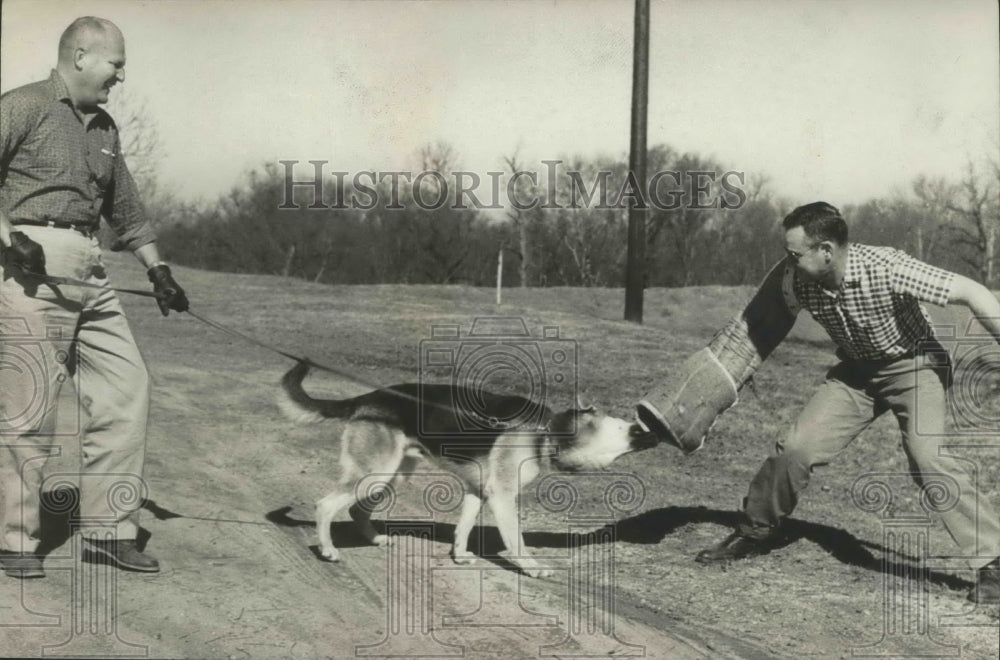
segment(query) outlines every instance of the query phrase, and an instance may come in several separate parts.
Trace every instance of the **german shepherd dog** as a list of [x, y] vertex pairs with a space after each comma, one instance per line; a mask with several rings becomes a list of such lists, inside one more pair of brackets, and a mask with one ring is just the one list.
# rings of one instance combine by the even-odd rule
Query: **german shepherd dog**
[[[550, 576], [527, 552], [518, 528], [518, 490], [547, 469], [571, 471], [602, 469], [626, 453], [653, 447], [659, 440], [642, 426], [602, 414], [593, 407], [579, 407], [556, 413], [541, 406], [538, 429], [484, 427], [463, 433], [455, 405], [458, 396], [473, 396], [484, 418], [506, 420], [533, 403], [524, 397], [468, 391], [457, 385], [400, 384], [344, 400], [321, 400], [310, 397], [301, 386], [311, 366], [302, 360], [283, 376], [280, 408], [296, 423], [321, 423], [339, 419], [348, 421], [341, 435], [341, 476], [335, 489], [316, 503], [316, 522], [321, 558], [332, 562], [340, 559], [331, 537], [331, 522], [346, 506], [367, 540], [382, 547], [390, 541], [386, 535], [377, 533], [370, 521], [372, 506], [359, 499], [358, 483], [368, 475], [405, 475], [413, 471], [420, 456], [457, 476], [465, 485], [461, 514], [455, 529], [452, 557], [457, 564], [472, 563], [476, 559], [467, 549], [468, 538], [484, 500], [488, 502], [511, 561], [530, 577]], [[377, 489], [364, 494], [369, 499], [378, 496]], [[383, 490], [390, 487], [390, 480], [380, 485]]]

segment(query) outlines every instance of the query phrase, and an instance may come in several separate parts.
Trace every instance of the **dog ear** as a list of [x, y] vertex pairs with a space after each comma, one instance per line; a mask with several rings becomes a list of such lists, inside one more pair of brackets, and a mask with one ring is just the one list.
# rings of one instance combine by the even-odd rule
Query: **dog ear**
[[593, 421], [589, 415], [581, 415], [581, 411], [572, 407], [555, 414], [551, 419], [548, 428], [550, 433], [556, 436], [569, 436], [577, 434], [580, 429]]
[[598, 425], [597, 415], [595, 406], [591, 405], [584, 405], [578, 399], [577, 403], [578, 407], [574, 412], [573, 418], [578, 430], [582, 429], [595, 430]]
[[591, 413], [596, 411], [596, 407], [592, 404], [588, 405], [585, 405], [579, 393], [576, 393], [576, 410], [580, 412], [587, 412]]

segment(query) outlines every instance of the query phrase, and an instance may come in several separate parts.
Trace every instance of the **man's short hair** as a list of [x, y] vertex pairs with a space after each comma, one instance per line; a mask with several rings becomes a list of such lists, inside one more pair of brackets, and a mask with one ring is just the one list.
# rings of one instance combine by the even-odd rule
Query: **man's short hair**
[[72, 59], [75, 48], [85, 35], [97, 35], [106, 36], [114, 25], [108, 20], [92, 16], [85, 16], [76, 19], [63, 31], [59, 43], [59, 60]]
[[825, 202], [820, 201], [798, 207], [786, 216], [783, 221], [783, 228], [787, 231], [797, 227], [802, 227], [806, 235], [813, 240], [822, 241], [831, 241], [840, 246], [846, 245], [848, 238], [848, 228], [846, 222], [837, 208]]

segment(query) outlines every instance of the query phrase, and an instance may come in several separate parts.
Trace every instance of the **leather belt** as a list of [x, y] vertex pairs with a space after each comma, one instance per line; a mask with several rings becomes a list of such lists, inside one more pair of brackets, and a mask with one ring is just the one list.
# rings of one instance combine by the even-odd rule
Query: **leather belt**
[[77, 232], [87, 237], [93, 236], [94, 232], [93, 228], [81, 226], [67, 221], [51, 220], [19, 220], [11, 223], [15, 227], [20, 225], [37, 226], [42, 226], [61, 229], [69, 229]]

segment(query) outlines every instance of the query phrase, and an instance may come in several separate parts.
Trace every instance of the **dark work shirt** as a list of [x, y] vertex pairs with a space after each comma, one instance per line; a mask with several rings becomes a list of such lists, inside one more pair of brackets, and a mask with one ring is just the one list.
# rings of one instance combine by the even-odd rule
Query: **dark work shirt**
[[73, 105], [67, 86], [58, 72], [54, 70], [48, 79], [17, 88], [0, 96], [0, 208], [13, 224], [23, 221], [55, 220], [95, 230], [102, 215], [120, 238], [115, 249], [135, 249], [156, 239], [155, 233], [145, 215], [136, 186], [121, 153], [117, 128], [112, 118], [103, 109], [95, 108], [96, 114], [83, 116]]

